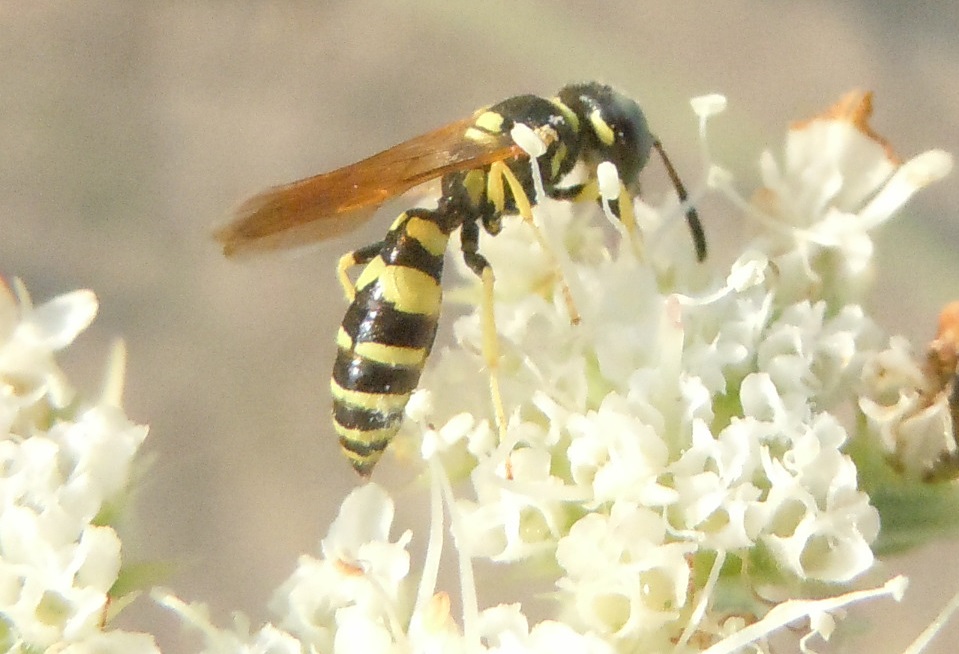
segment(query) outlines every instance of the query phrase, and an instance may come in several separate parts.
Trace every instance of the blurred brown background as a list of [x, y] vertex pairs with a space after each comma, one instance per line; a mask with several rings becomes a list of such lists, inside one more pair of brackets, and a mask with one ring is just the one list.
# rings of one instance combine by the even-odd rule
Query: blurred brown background
[[[731, 108], [711, 125], [714, 154], [750, 188], [761, 148], [780, 148], [786, 123], [810, 116], [854, 86], [876, 91], [876, 126], [905, 158], [935, 146], [959, 153], [959, 4], [952, 0], [925, 2], [814, 1], [640, 2], [385, 0], [270, 2], [83, 0], [0, 2], [0, 274], [22, 276], [38, 301], [78, 287], [94, 288], [102, 302], [99, 320], [66, 357], [67, 368], [93, 391], [111, 337], [124, 335], [131, 350], [126, 404], [131, 418], [152, 425], [147, 449], [156, 457], [126, 536], [127, 556], [176, 561], [179, 572], [167, 582], [185, 598], [209, 601], [221, 625], [236, 608], [260, 621], [270, 617], [263, 605], [303, 552], [313, 552], [342, 497], [357, 481], [330, 438], [326, 384], [343, 301], [332, 270], [339, 253], [375, 239], [393, 217], [386, 214], [366, 231], [299, 257], [278, 256], [240, 266], [222, 259], [208, 232], [245, 194], [345, 164], [518, 92], [552, 93], [566, 82], [600, 78], [637, 97], [680, 170], [695, 182], [697, 140], [688, 98], [714, 90], [728, 95]], [[922, 194], [878, 238], [880, 269], [875, 307], [886, 328], [921, 341], [930, 338], [939, 305], [959, 295], [959, 187], [956, 175]], [[878, 623], [860, 651], [900, 652], [959, 587], [959, 543], [940, 543], [888, 563], [914, 579], [902, 608], [880, 603], [869, 613]], [[127, 627], [156, 630], [166, 652], [192, 651], [175, 621], [143, 599], [123, 617]], [[702, 213], [712, 243], [719, 251], [743, 238], [744, 228], [719, 205]], [[959, 626], [954, 623], [930, 652], [954, 652]]]

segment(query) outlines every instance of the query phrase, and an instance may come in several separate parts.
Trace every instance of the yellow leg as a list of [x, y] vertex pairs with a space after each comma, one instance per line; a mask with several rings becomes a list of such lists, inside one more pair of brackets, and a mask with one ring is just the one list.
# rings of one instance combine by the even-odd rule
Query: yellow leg
[[347, 271], [354, 266], [367, 264], [375, 258], [380, 252], [384, 246], [384, 242], [380, 241], [363, 247], [344, 254], [339, 260], [337, 266], [337, 276], [348, 302], [352, 303], [355, 297], [355, 286], [348, 276]]
[[352, 303], [355, 297], [355, 289], [353, 283], [348, 276], [347, 271], [356, 264], [353, 252], [349, 252], [340, 258], [337, 265], [337, 273], [338, 279], [343, 289], [347, 302]]
[[[600, 162], [596, 169], [596, 180], [598, 195], [604, 213], [609, 221], [619, 230], [625, 232], [625, 236], [629, 241], [632, 250], [638, 261], [643, 259], [643, 252], [642, 239], [637, 227], [632, 198], [620, 177], [618, 169], [610, 161]], [[616, 211], [614, 211], [611, 202], [616, 201]]]
[[494, 274], [489, 262], [478, 252], [479, 238], [479, 228], [477, 222], [465, 222], [461, 229], [461, 247], [465, 263], [480, 279], [482, 284], [481, 313], [481, 351], [488, 371], [490, 392], [495, 418], [501, 442], [505, 438], [506, 420], [498, 378], [500, 351], [495, 323], [494, 292]]
[[502, 205], [504, 178], [512, 192], [519, 214], [532, 229], [537, 241], [549, 260], [550, 267], [559, 283], [561, 292], [569, 314], [571, 323], [575, 325], [581, 321], [581, 317], [574, 303], [572, 294], [564, 275], [557, 256], [549, 245], [542, 232], [534, 222], [531, 203], [525, 191], [513, 172], [501, 161], [493, 163], [490, 168], [490, 180], [491, 190], [489, 194], [491, 198], [499, 197]]
[[642, 261], [644, 258], [644, 248], [641, 234], [638, 231], [634, 212], [633, 199], [626, 190], [625, 185], [620, 184], [621, 189], [618, 197], [619, 217], [626, 230], [632, 248], [637, 260]]

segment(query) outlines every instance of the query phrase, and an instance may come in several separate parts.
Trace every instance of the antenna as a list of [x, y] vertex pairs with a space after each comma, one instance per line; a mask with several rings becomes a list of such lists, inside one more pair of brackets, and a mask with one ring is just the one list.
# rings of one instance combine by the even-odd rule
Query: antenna
[[[686, 212], [686, 219], [691, 232], [696, 251], [697, 260], [701, 262], [705, 260], [707, 253], [707, 244], [702, 224], [694, 207], [690, 206]], [[658, 139], [653, 142], [654, 147], [661, 157], [672, 183], [677, 192], [680, 202], [684, 203], [688, 202], [688, 194], [676, 171]]]

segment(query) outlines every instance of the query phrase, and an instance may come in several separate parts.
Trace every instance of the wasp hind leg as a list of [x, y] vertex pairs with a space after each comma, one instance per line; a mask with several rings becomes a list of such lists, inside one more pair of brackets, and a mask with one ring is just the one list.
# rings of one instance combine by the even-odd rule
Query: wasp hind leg
[[494, 276], [492, 268], [486, 258], [478, 253], [479, 237], [479, 229], [476, 222], [465, 222], [461, 229], [461, 247], [464, 260], [468, 267], [480, 278], [483, 288], [481, 312], [482, 352], [489, 375], [490, 394], [501, 443], [505, 436], [506, 420], [499, 383], [499, 345], [495, 322], [494, 295]]
[[337, 266], [337, 276], [348, 302], [352, 302], [355, 297], [355, 288], [353, 283], [348, 276], [347, 271], [354, 266], [367, 264], [375, 258], [381, 251], [385, 243], [383, 240], [354, 250], [343, 255], [339, 260]]

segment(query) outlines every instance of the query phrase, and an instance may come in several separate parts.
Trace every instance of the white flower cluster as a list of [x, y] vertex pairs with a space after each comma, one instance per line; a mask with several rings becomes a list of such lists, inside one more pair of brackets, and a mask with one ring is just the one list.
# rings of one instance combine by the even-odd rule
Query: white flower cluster
[[[382, 488], [369, 483], [347, 497], [318, 557], [305, 556], [273, 601], [280, 621], [254, 635], [212, 628], [203, 611], [167, 596], [163, 600], [205, 631], [209, 652], [496, 652], [501, 653], [732, 652], [751, 644], [766, 652], [770, 632], [806, 617], [810, 636], [830, 637], [834, 613], [854, 601], [884, 595], [898, 598], [904, 587], [899, 579], [870, 591], [853, 591], [849, 584], [872, 566], [880, 516], [859, 484], [856, 465], [846, 451], [861, 425], [853, 418], [868, 384], [863, 375], [887, 345], [857, 302], [867, 287], [872, 243], [869, 231], [892, 215], [918, 189], [949, 171], [950, 158], [934, 151], [900, 165], [884, 142], [868, 130], [869, 97], [858, 94], [790, 131], [782, 166], [768, 153], [760, 160], [765, 185], [747, 201], [733, 189], [732, 176], [707, 161], [708, 186], [724, 194], [763, 230], [729, 269], [698, 264], [675, 224], [683, 210], [673, 199], [657, 209], [638, 201], [635, 212], [647, 245], [607, 245], [609, 233], [588, 207], [541, 201], [536, 214], [558, 254], [580, 321], [572, 326], [566, 301], [557, 293], [553, 267], [526, 226], [511, 223], [481, 246], [497, 274], [496, 319], [502, 353], [499, 388], [509, 416], [507, 425], [493, 425], [483, 358], [479, 311], [455, 322], [456, 346], [435, 352], [419, 393], [409, 405], [405, 433], [389, 449], [394, 454], [421, 452], [430, 481], [432, 526], [423, 565], [411, 565], [409, 531], [391, 541], [393, 502]], [[481, 607], [481, 598], [508, 577], [527, 583], [553, 582], [556, 619], [530, 623], [520, 602]], [[437, 589], [446, 512], [462, 586], [458, 595]], [[473, 562], [484, 559], [505, 568], [494, 580], [474, 579]], [[714, 97], [696, 101], [703, 121], [722, 104]], [[476, 297], [475, 279], [464, 267], [462, 297]]]
[[16, 285], [18, 298], [0, 281], [0, 652], [134, 653], [158, 652], [151, 635], [105, 629], [111, 606], [110, 592], [121, 570], [121, 542], [106, 521], [127, 488], [134, 455], [146, 436], [147, 428], [131, 423], [118, 406], [122, 381], [122, 355], [118, 355], [103, 398], [95, 405], [80, 401], [55, 361], [55, 353], [70, 344], [94, 319], [98, 302], [91, 291], [75, 291], [34, 308], [23, 286]]

